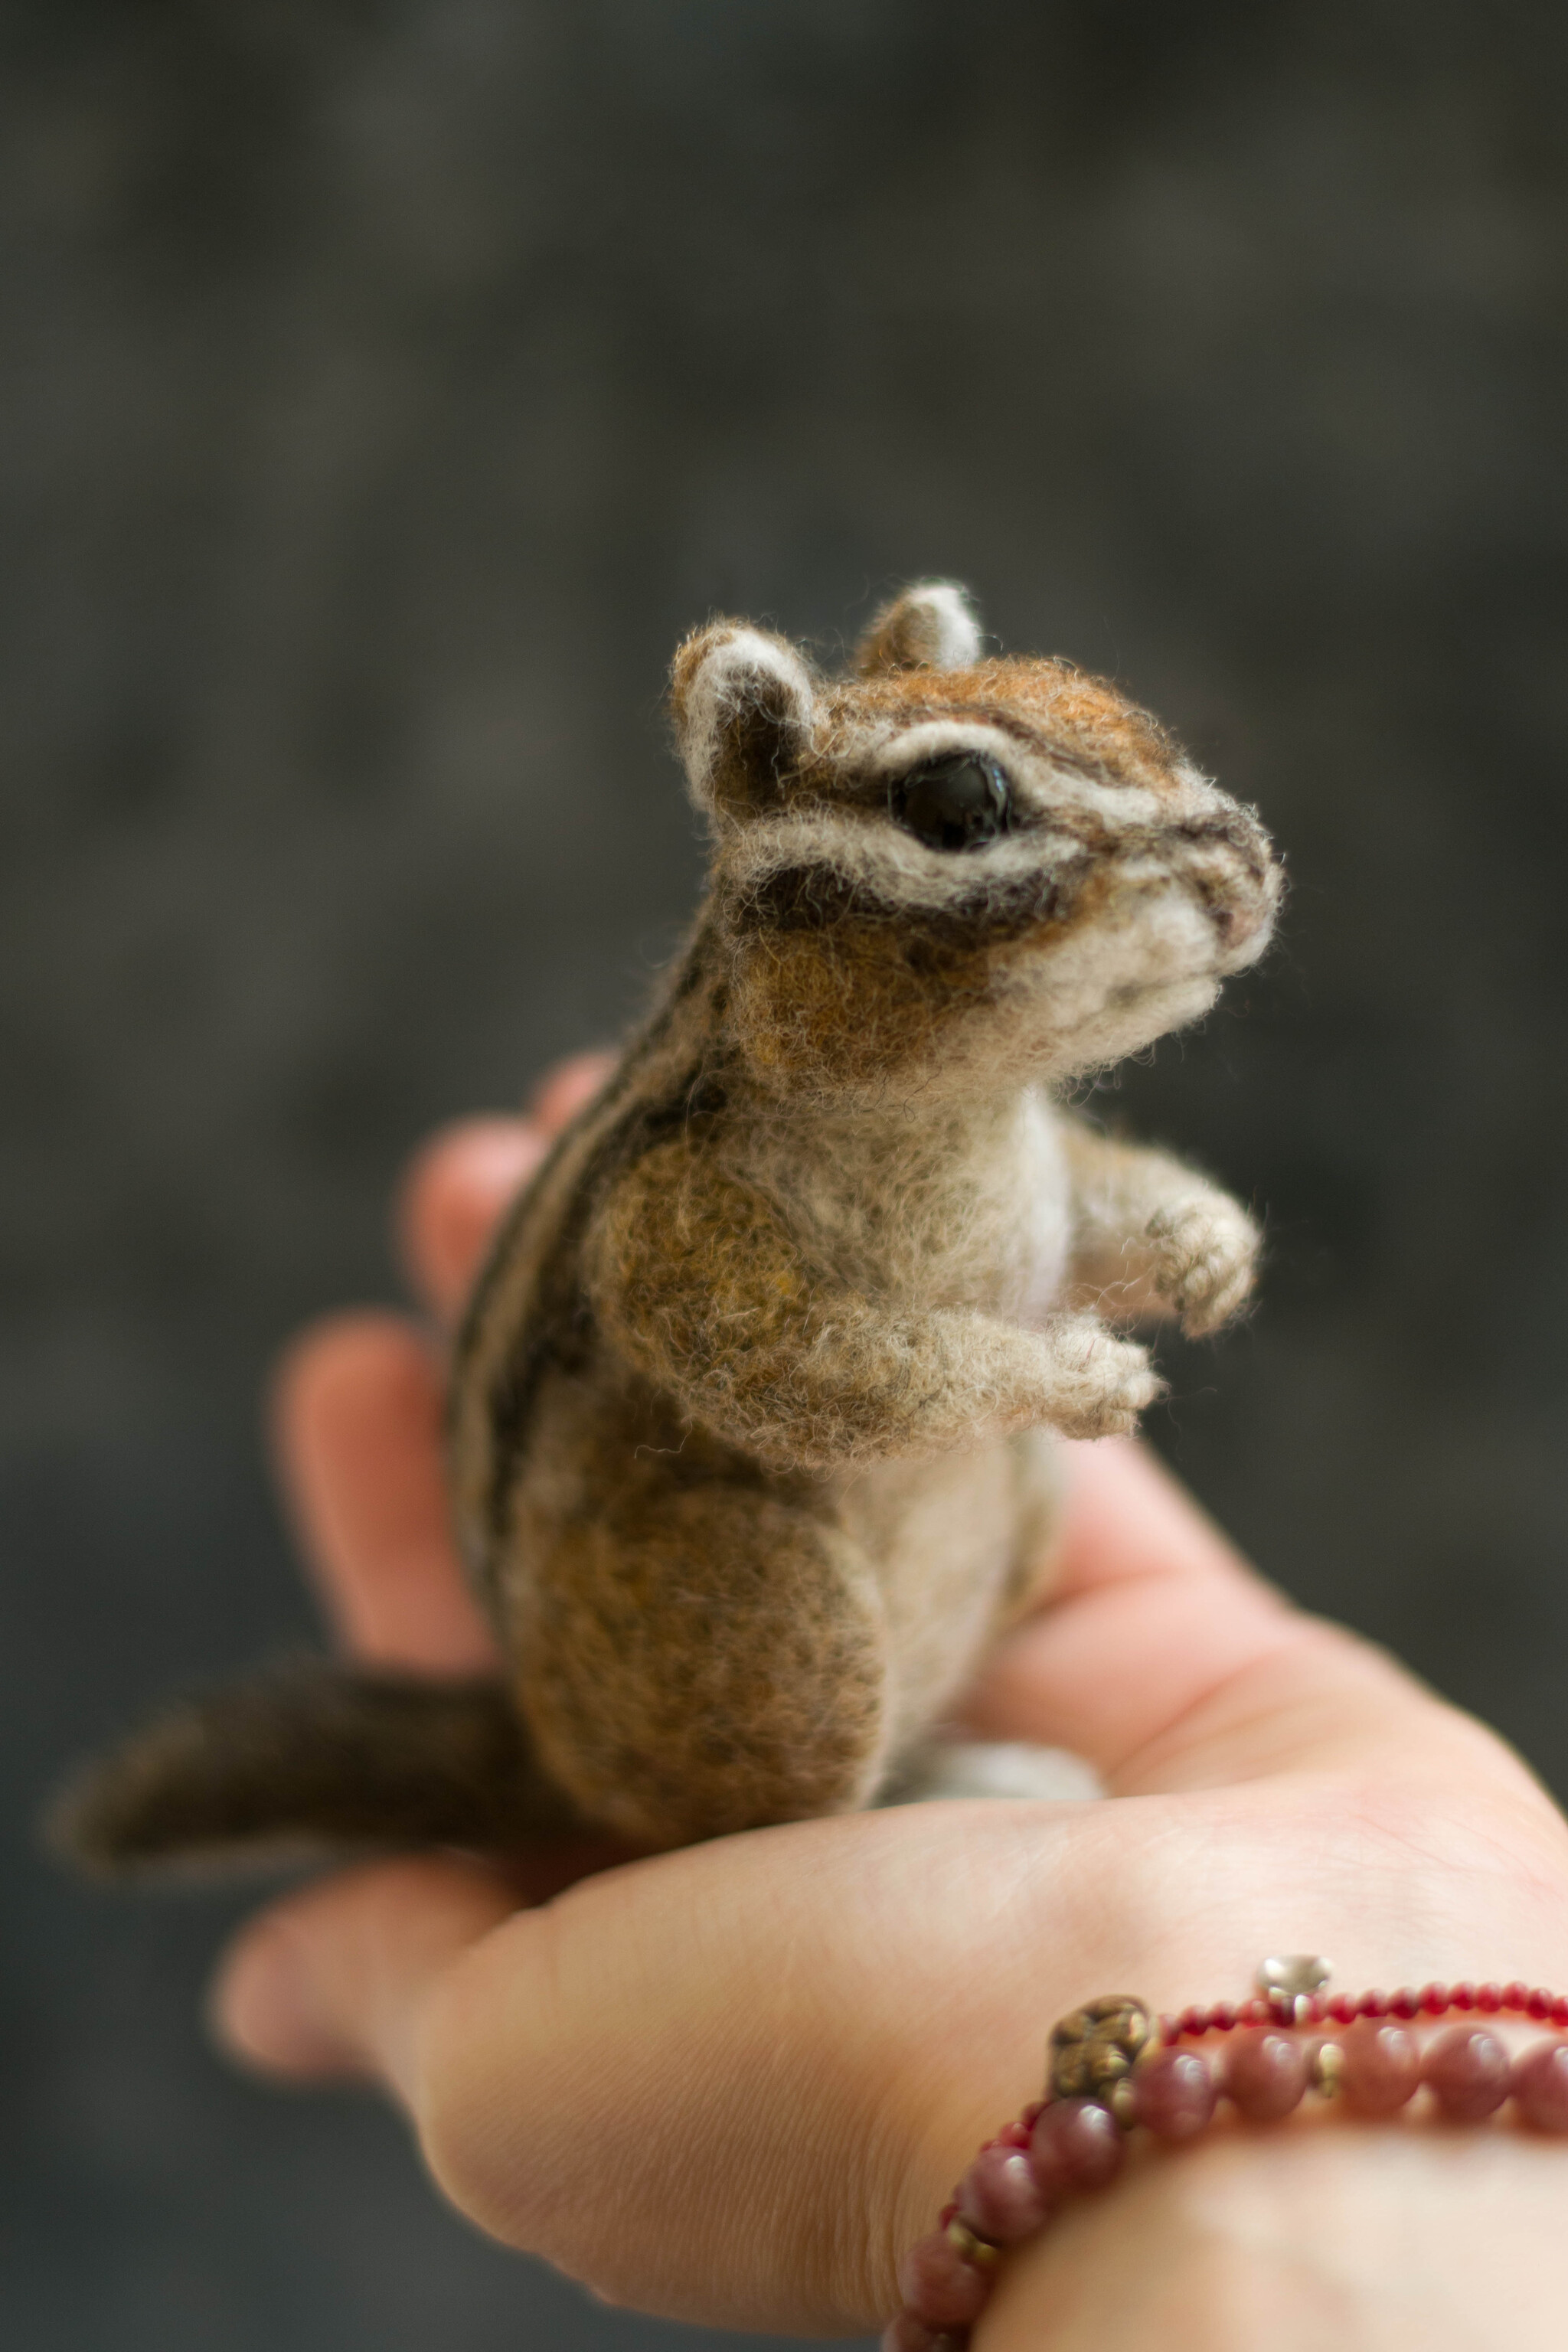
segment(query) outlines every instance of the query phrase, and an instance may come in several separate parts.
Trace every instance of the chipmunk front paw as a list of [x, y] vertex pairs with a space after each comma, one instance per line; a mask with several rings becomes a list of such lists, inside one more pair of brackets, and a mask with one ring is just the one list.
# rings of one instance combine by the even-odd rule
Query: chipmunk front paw
[[1051, 1360], [1042, 1417], [1067, 1437], [1091, 1438], [1131, 1433], [1142, 1412], [1160, 1395], [1163, 1384], [1151, 1366], [1146, 1349], [1137, 1343], [1117, 1339], [1093, 1315], [1061, 1318], [1047, 1332]]
[[1184, 1333], [1196, 1339], [1217, 1331], [1239, 1311], [1252, 1290], [1259, 1244], [1258, 1232], [1250, 1216], [1236, 1202], [1217, 1193], [1176, 1209], [1163, 1211], [1151, 1219], [1144, 1234], [1152, 1256], [1152, 1282], [1157, 1294], [1179, 1318]]

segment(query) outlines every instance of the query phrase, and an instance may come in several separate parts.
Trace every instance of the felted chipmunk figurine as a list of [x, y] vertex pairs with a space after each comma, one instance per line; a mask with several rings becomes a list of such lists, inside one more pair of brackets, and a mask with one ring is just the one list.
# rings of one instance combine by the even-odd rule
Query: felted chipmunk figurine
[[651, 1848], [864, 1805], [920, 1785], [934, 1729], [1001, 1629], [1049, 1587], [1055, 1501], [1050, 1434], [1126, 1432], [1158, 1389], [1144, 1349], [1112, 1327], [1148, 1314], [1212, 1332], [1240, 1307], [1252, 1283], [1257, 1234], [1234, 1201], [1166, 1155], [1110, 1143], [1055, 1100], [1058, 1090], [1198, 1016], [1269, 939], [1281, 875], [1258, 820], [1201, 776], [1151, 717], [1059, 660], [988, 659], [961, 591], [917, 586], [878, 615], [846, 680], [826, 683], [782, 637], [727, 620], [693, 634], [675, 657], [671, 708], [692, 793], [713, 834], [708, 895], [654, 1013], [511, 1213], [473, 1298], [451, 1370], [451, 1477], [459, 1537], [505, 1662], [493, 1684], [436, 1684], [328, 1665], [287, 1667], [170, 1713], [94, 1770], [66, 1808], [66, 1840], [100, 1868], [290, 1843], [498, 1847], [588, 1823]]

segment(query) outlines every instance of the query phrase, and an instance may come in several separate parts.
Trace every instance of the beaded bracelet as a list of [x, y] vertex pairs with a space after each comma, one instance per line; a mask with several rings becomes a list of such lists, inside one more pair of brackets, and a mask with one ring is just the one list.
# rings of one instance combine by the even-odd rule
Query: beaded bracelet
[[[1568, 2133], [1568, 2041], [1540, 2040], [1516, 2061], [1501, 2039], [1483, 2027], [1456, 2026], [1421, 2047], [1409, 2026], [1458, 2011], [1495, 2017], [1510, 2012], [1568, 2030], [1568, 1998], [1521, 1984], [1431, 1984], [1390, 1994], [1324, 1995], [1331, 1969], [1320, 1957], [1299, 1955], [1267, 1959], [1257, 1971], [1257, 1998], [1154, 2017], [1142, 2000], [1119, 1995], [1091, 2000], [1058, 2021], [1049, 2040], [1046, 2096], [983, 2146], [932, 2232], [910, 2248], [898, 2267], [904, 2306], [885, 2330], [882, 2352], [961, 2352], [987, 2298], [1003, 2251], [1039, 2232], [1070, 2193], [1106, 2187], [1124, 2163], [1126, 2135], [1139, 2126], [1166, 2143], [1193, 2139], [1211, 2122], [1221, 2095], [1250, 2123], [1277, 2122], [1294, 2111], [1310, 2089], [1371, 2118], [1389, 2118], [1405, 2107], [1424, 2084], [1441, 2116], [1454, 2123], [1480, 2123], [1510, 2098], [1520, 2120], [1543, 2133]], [[1188, 2042], [1236, 2033], [1215, 2065]]]

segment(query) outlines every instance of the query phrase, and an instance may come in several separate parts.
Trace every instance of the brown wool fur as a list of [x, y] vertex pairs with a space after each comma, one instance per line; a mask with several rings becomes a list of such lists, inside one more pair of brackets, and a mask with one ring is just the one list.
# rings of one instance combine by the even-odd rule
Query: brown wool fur
[[[710, 885], [689, 943], [640, 1034], [511, 1213], [476, 1291], [452, 1365], [451, 1475], [458, 1536], [505, 1659], [503, 1683], [428, 1702], [347, 1672], [268, 1679], [165, 1719], [98, 1769], [73, 1801], [66, 1842], [100, 1868], [313, 1834], [320, 1843], [502, 1845], [578, 1821], [653, 1847], [862, 1805], [920, 1786], [932, 1733], [1003, 1627], [1049, 1589], [1055, 1511], [1051, 1435], [1128, 1431], [1158, 1389], [1144, 1349], [1117, 1328], [1138, 1317], [1176, 1316], [1190, 1333], [1215, 1330], [1248, 1296], [1258, 1237], [1242, 1208], [1164, 1154], [1110, 1142], [1060, 1103], [1071, 1083], [1197, 1016], [1268, 940], [1280, 870], [1258, 822], [1197, 772], [1162, 728], [1110, 686], [1057, 660], [986, 659], [962, 592], [929, 583], [878, 614], [846, 680], [825, 681], [784, 639], [729, 621], [695, 632], [675, 656], [671, 712], [692, 793], [713, 831]], [[1005, 793], [1005, 817], [960, 845], [922, 837], [910, 793], [957, 770], [963, 790]]]

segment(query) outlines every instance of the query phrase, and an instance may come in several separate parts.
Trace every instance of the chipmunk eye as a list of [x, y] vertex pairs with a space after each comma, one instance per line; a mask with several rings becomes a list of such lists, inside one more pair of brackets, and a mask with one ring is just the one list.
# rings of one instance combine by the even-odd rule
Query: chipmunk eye
[[946, 851], [972, 850], [995, 839], [1006, 829], [1010, 801], [1005, 777], [994, 762], [973, 753], [958, 753], [929, 761], [893, 783], [889, 796], [890, 811], [896, 821], [931, 848]]

